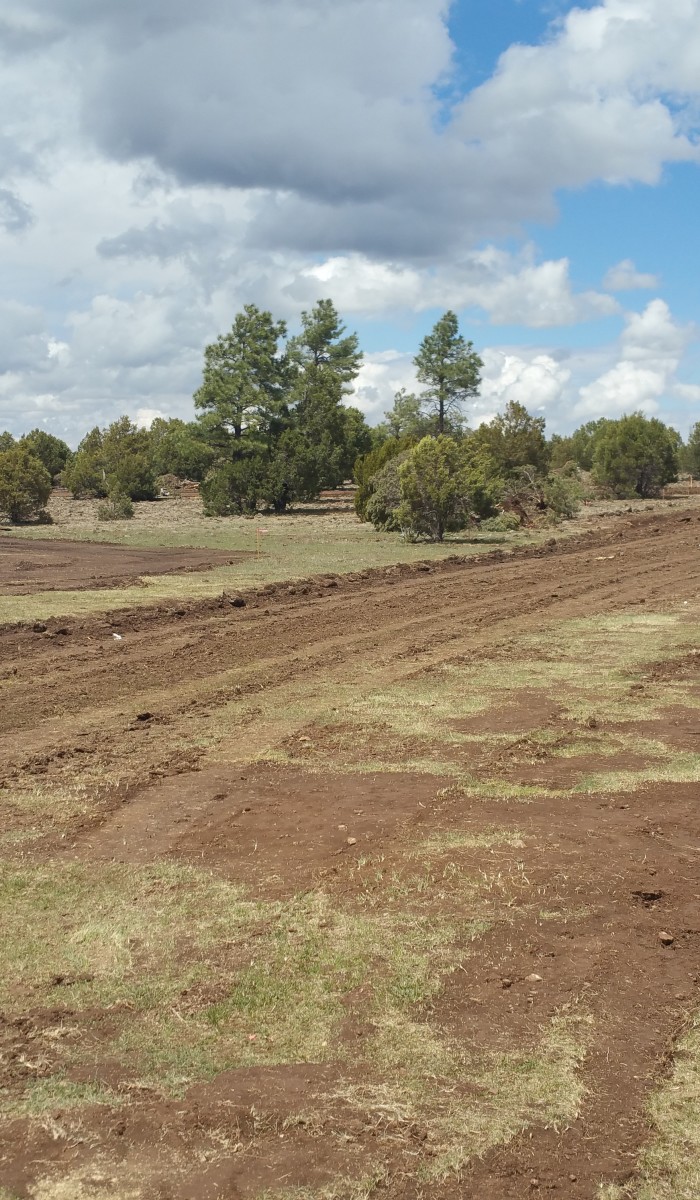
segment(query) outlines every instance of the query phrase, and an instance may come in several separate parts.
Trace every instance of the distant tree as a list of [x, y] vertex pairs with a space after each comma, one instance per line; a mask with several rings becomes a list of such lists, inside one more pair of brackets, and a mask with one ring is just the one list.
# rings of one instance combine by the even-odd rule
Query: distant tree
[[25, 521], [38, 514], [44, 507], [51, 493], [52, 487], [51, 477], [42, 462], [30, 453], [26, 447], [17, 445], [0, 453], [0, 511], [6, 514], [13, 523]]
[[296, 502], [313, 499], [319, 492], [319, 464], [317, 456], [307, 441], [298, 430], [291, 429], [282, 434], [276, 443], [272, 455], [268, 456], [260, 487], [260, 495], [266, 506], [277, 512], [284, 512], [288, 507]]
[[450, 419], [457, 419], [461, 416], [462, 406], [467, 399], [477, 394], [481, 379], [482, 361], [473, 348], [473, 344], [460, 336], [457, 316], [451, 311], [447, 311], [423, 340], [414, 361], [419, 382], [426, 385], [419, 398], [422, 412], [436, 415], [437, 434], [445, 434]]
[[637, 495], [645, 499], [658, 495], [664, 485], [676, 479], [678, 470], [678, 435], [656, 418], [648, 418], [638, 412], [607, 423], [596, 439], [593, 461], [593, 475], [598, 483], [608, 488], [618, 497], [629, 498]]
[[8, 431], [0, 432], [0, 452], [3, 452], [13, 448], [16, 443], [12, 434]]
[[694, 477], [700, 477], [700, 421], [693, 425], [686, 444], [682, 452], [682, 468]]
[[509, 476], [520, 467], [531, 466], [539, 474], [546, 474], [548, 468], [550, 451], [545, 436], [545, 418], [532, 416], [524, 406], [516, 401], [509, 401], [503, 413], [496, 416], [491, 422], [481, 425], [474, 435], [497, 463], [503, 476]]
[[311, 311], [302, 313], [302, 332], [289, 342], [289, 357], [301, 371], [310, 368], [327, 367], [340, 381], [344, 394], [349, 390], [359, 371], [363, 358], [356, 333], [346, 334], [346, 328], [330, 299], [323, 299], [318, 301]]
[[24, 446], [37, 458], [42, 462], [53, 479], [61, 473], [71, 456], [71, 450], [65, 442], [57, 437], [41, 429], [37, 428], [22, 437], [19, 444]]
[[589, 472], [592, 468], [596, 442], [608, 423], [609, 418], [600, 418], [588, 422], [576, 429], [571, 435], [564, 437], [554, 434], [550, 440], [551, 464], [552, 469], [559, 469], [572, 460], [582, 469]]
[[415, 536], [424, 536], [433, 541], [442, 542], [447, 531], [462, 529], [469, 519], [469, 485], [464, 458], [457, 443], [452, 439], [440, 434], [437, 438], [425, 437], [411, 450], [399, 469], [401, 502], [397, 511], [397, 519], [400, 527], [408, 530]]
[[[402, 389], [395, 394], [393, 407], [385, 413], [385, 420], [378, 428], [386, 437], [401, 438], [409, 438], [418, 441], [427, 436], [436, 436], [439, 432], [439, 414], [434, 411], [424, 412], [421, 398]], [[460, 411], [456, 407], [453, 412], [444, 417], [444, 433], [453, 437], [460, 437], [464, 431], [464, 422]]]
[[156, 476], [169, 475], [200, 481], [203, 479], [216, 458], [216, 449], [207, 442], [205, 430], [200, 422], [185, 422], [177, 418], [166, 419], [158, 418], [152, 422], [149, 432], [149, 450], [154, 471]]
[[286, 334], [286, 322], [274, 320], [270, 312], [261, 310], [251, 304], [236, 316], [231, 330], [206, 347], [203, 381], [194, 398], [195, 406], [215, 419], [209, 423], [210, 435], [216, 428], [238, 441], [246, 431], [264, 431], [283, 415], [284, 396], [288, 370], [286, 355], [278, 349], [280, 341]]
[[372, 490], [366, 505], [366, 518], [377, 529], [384, 531], [398, 531], [400, 527], [398, 515], [401, 503], [401, 486], [400, 469], [411, 451], [407, 449], [388, 460], [372, 479]]
[[81, 441], [75, 454], [68, 462], [63, 472], [63, 482], [76, 498], [87, 497], [106, 497], [108, 490], [103, 449], [103, 433], [96, 425]]
[[127, 495], [132, 500], [153, 500], [156, 494], [155, 473], [151, 459], [148, 431], [137, 428], [128, 416], [123, 416], [109, 426], [103, 435], [102, 452], [108, 494]]
[[208, 474], [200, 489], [206, 516], [254, 515], [264, 498], [266, 472], [268, 463], [264, 448], [244, 445], [234, 460], [220, 464]]
[[355, 511], [362, 522], [369, 519], [367, 508], [370, 499], [375, 489], [375, 480], [386, 464], [412, 445], [411, 438], [388, 438], [368, 453], [359, 457], [356, 461], [354, 467], [354, 479], [357, 485], [354, 500]]

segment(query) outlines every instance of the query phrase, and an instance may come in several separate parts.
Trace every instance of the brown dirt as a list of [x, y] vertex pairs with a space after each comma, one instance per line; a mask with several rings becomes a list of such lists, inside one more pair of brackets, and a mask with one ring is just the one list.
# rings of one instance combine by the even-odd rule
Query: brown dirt
[[[699, 595], [698, 521], [657, 514], [534, 552], [372, 573], [250, 593], [246, 607], [234, 609], [226, 600], [50, 622], [45, 633], [15, 626], [0, 632], [0, 684], [6, 697], [0, 751], [5, 782], [61, 784], [76, 777], [122, 779], [121, 788], [106, 787], [89, 815], [48, 826], [23, 859], [144, 862], [178, 858], [240, 882], [257, 895], [286, 896], [317, 886], [351, 904], [356, 894], [358, 859], [371, 854], [386, 872], [406, 870], [408, 850], [436, 831], [468, 831], [512, 824], [521, 834], [523, 849], [459, 850], [465, 870], [501, 872], [513, 890], [510, 911], [464, 957], [435, 1003], [430, 1018], [475, 1050], [529, 1042], [554, 1012], [583, 1003], [594, 1019], [594, 1041], [583, 1071], [587, 1093], [581, 1118], [560, 1131], [537, 1127], [467, 1168], [460, 1180], [418, 1188], [414, 1171], [431, 1153], [422, 1131], [323, 1100], [341, 1071], [335, 1064], [252, 1069], [226, 1073], [177, 1099], [139, 1090], [100, 1051], [115, 1015], [31, 1008], [1, 1031], [0, 1087], [14, 1088], [30, 1064], [51, 1062], [50, 1030], [58, 1024], [87, 1024], [94, 1043], [93, 1074], [129, 1094], [127, 1107], [83, 1109], [78, 1134], [60, 1110], [40, 1127], [19, 1119], [0, 1125], [0, 1172], [4, 1185], [26, 1200], [41, 1176], [95, 1170], [96, 1153], [103, 1157], [105, 1179], [138, 1180], [143, 1200], [251, 1200], [268, 1187], [321, 1186], [342, 1175], [358, 1178], [379, 1163], [388, 1167], [388, 1184], [376, 1194], [408, 1200], [513, 1200], [540, 1194], [595, 1200], [599, 1180], [627, 1181], [649, 1130], [644, 1104], [663, 1074], [674, 1039], [700, 995], [700, 818], [696, 785], [654, 785], [631, 795], [536, 796], [530, 803], [473, 799], [432, 775], [333, 773], [250, 763], [255, 752], [306, 731], [312, 712], [275, 726], [275, 708], [286, 687], [305, 685], [310, 706], [315, 691], [378, 671], [388, 687], [442, 662], [508, 658], [510, 639], [558, 620], [624, 611], [643, 602], [658, 609]], [[528, 688], [495, 709], [458, 724], [463, 732], [512, 732], [521, 751], [529, 733], [544, 726], [570, 731], [555, 698]], [[697, 748], [695, 710], [665, 710], [661, 718], [615, 727]], [[574, 760], [548, 759], [545, 771], [520, 751], [502, 769], [509, 779], [568, 788]], [[696, 679], [699, 656], [690, 653], [646, 672], [646, 695], [670, 678]], [[364, 1037], [361, 999], [349, 997], [348, 1039]], [[207, 739], [225, 736], [228, 761], [207, 763]], [[609, 770], [611, 759], [591, 755], [585, 769]], [[10, 806], [3, 827], [21, 828], [23, 819]], [[522, 860], [528, 886], [515, 887], [517, 861]], [[662, 928], [675, 936], [668, 948], [658, 941]], [[298, 1114], [315, 1110], [311, 1125]]]
[[216, 566], [234, 564], [248, 557], [248, 552], [163, 548], [137, 549], [105, 543], [80, 542], [67, 540], [28, 540], [1, 533], [0, 538], [0, 594], [25, 595], [52, 590], [80, 590], [138, 585], [141, 576], [203, 571]]

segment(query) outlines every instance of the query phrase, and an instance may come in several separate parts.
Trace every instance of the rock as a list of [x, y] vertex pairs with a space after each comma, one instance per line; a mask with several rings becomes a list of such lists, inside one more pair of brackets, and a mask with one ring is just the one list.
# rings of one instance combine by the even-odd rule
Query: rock
[[533, 973], [526, 977], [526, 982], [531, 983], [537, 983], [542, 982], [542, 977], [535, 973]]
[[33, 632], [38, 633], [43, 633], [47, 631], [47, 625], [40, 621], [38, 621], [33, 624], [32, 628]]
[[347, 845], [352, 846], [357, 844], [357, 839], [353, 837], [349, 837], [347, 840]]
[[501, 987], [505, 990], [509, 989], [512, 985], [512, 980], [508, 978], [501, 979]]
[[594, 729], [598, 729], [598, 721], [594, 715], [588, 718], [587, 724], [589, 728]]
[[241, 596], [236, 596], [231, 598], [229, 602], [232, 607], [237, 608], [242, 608], [246, 606], [246, 600]]
[[662, 945], [669, 946], [673, 944], [675, 940], [674, 936], [670, 933], [666, 931], [662, 931], [658, 933], [658, 938]]

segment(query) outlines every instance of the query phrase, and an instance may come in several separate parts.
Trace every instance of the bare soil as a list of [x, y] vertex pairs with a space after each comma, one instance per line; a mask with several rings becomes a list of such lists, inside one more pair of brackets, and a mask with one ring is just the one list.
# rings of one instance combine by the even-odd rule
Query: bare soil
[[[527, 1043], [551, 1016], [585, 1000], [595, 1037], [583, 1069], [586, 1095], [581, 1116], [566, 1129], [534, 1124], [509, 1144], [471, 1162], [459, 1179], [418, 1184], [417, 1171], [432, 1155], [426, 1131], [326, 1100], [340, 1071], [333, 1062], [230, 1070], [176, 1098], [138, 1088], [104, 1051], [114, 1013], [38, 1008], [28, 994], [23, 1018], [0, 1023], [0, 1096], [12, 1096], [32, 1064], [50, 1058], [50, 1029], [71, 1022], [93, 1041], [90, 1075], [129, 1095], [124, 1108], [95, 1105], [81, 1111], [80, 1136], [60, 1134], [67, 1117], [59, 1108], [42, 1124], [19, 1118], [0, 1123], [0, 1177], [12, 1196], [29, 1200], [40, 1177], [71, 1178], [103, 1155], [109, 1167], [75, 1196], [131, 1196], [122, 1181], [139, 1177], [138, 1200], [256, 1200], [269, 1188], [320, 1188], [343, 1176], [357, 1179], [380, 1163], [387, 1174], [376, 1195], [408, 1200], [512, 1200], [541, 1195], [596, 1200], [600, 1180], [626, 1184], [650, 1132], [646, 1103], [667, 1069], [674, 1041], [700, 999], [700, 810], [697, 784], [655, 783], [635, 793], [548, 795], [576, 783], [571, 760], [549, 758], [544, 766], [512, 751], [503, 758], [502, 777], [542, 788], [527, 802], [465, 796], [439, 773], [334, 771], [313, 764], [313, 712], [288, 721], [275, 713], [285, 689], [304, 683], [307, 695], [380, 669], [388, 686], [445, 662], [507, 662], [513, 637], [542, 630], [547, 622], [650, 609], [667, 610], [697, 599], [700, 587], [700, 517], [677, 512], [620, 518], [615, 527], [516, 553], [391, 568], [251, 592], [236, 609], [227, 599], [48, 622], [43, 630], [17, 625], [0, 630], [0, 685], [5, 700], [0, 741], [0, 813], [5, 831], [31, 820], [3, 801], [3, 786], [59, 788], [83, 775], [93, 783], [93, 806], [66, 823], [53, 822], [16, 855], [24, 862], [185, 862], [240, 884], [257, 896], [286, 898], [320, 886], [340, 903], [353, 903], [362, 856], [381, 860], [383, 873], [402, 872], [410, 847], [437, 833], [475, 833], [498, 824], [519, 831], [524, 848], [461, 851], [466, 868], [513, 874], [522, 858], [528, 886], [513, 892], [508, 915], [465, 952], [431, 1008], [430, 1021], [477, 1049]], [[462, 733], [506, 732], [516, 741], [545, 726], [565, 736], [572, 728], [557, 699], [533, 687], [507, 694], [500, 708], [452, 722]], [[625, 723], [626, 731], [696, 749], [699, 710], [688, 707]], [[675, 677], [698, 689], [700, 657], [688, 652], [646, 673], [645, 699]], [[296, 766], [253, 762], [256, 753], [289, 743], [290, 737], [312, 746]], [[346, 1040], [359, 1047], [368, 1034], [361, 997], [349, 996]], [[71, 544], [76, 553], [107, 552], [103, 572], [116, 571], [117, 548]], [[610, 770], [610, 758], [591, 754], [575, 770]], [[226, 760], [210, 761], [207, 746], [225, 734]], [[181, 571], [191, 552], [167, 552]], [[229, 1150], [213, 1153], [225, 1133]], [[314, 1109], [313, 1123], [298, 1115]]]
[[106, 543], [81, 542], [66, 540], [29, 540], [0, 533], [0, 594], [26, 595], [55, 590], [81, 590], [123, 587], [136, 585], [142, 576], [204, 571], [216, 566], [234, 564], [248, 557], [248, 552], [233, 552], [210, 550], [157, 548], [137, 549]]

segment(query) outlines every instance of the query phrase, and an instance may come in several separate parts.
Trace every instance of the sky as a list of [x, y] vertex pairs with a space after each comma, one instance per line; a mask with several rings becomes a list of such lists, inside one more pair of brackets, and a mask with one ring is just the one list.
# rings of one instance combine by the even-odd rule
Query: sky
[[228, 328], [245, 303], [255, 303], [298, 330], [300, 312], [329, 296], [366, 351], [353, 402], [376, 424], [400, 387], [415, 387], [412, 360], [421, 340], [448, 307], [485, 363], [480, 394], [466, 415], [474, 426], [514, 399], [546, 418], [548, 431], [564, 433], [589, 420], [639, 410], [672, 423], [684, 435], [700, 415], [700, 220], [700, 0], [605, 0], [573, 6], [566, 0], [162, 0], [0, 0], [0, 426], [18, 435], [38, 425], [76, 445], [87, 429], [127, 413], [142, 425], [158, 415], [191, 418], [206, 344]]

